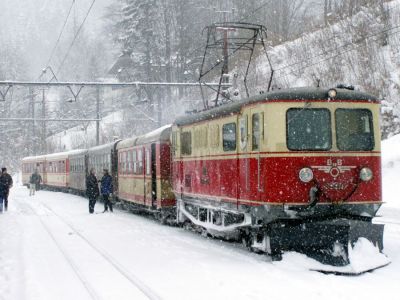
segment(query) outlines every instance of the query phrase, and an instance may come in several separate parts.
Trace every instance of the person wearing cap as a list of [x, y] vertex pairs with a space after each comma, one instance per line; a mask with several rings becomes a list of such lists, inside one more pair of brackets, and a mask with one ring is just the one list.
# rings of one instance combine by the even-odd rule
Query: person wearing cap
[[7, 168], [3, 167], [1, 170], [0, 181], [0, 211], [4, 210], [3, 209], [3, 201], [4, 203], [4, 208], [6, 212], [8, 208], [8, 201], [9, 191], [10, 189], [13, 185], [13, 181], [11, 175], [7, 173]]
[[104, 209], [103, 213], [109, 210], [108, 209], [109, 207], [110, 212], [113, 212], [112, 204], [110, 198], [109, 198], [113, 191], [112, 177], [110, 175], [108, 171], [108, 169], [104, 169], [103, 172], [103, 176], [100, 181], [101, 183], [101, 194], [103, 198], [104, 204]]

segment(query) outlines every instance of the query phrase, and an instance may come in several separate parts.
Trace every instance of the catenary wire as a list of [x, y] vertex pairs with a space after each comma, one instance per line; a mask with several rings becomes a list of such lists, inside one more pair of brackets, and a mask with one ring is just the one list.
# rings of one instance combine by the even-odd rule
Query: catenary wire
[[62, 68], [65, 62], [68, 57], [71, 50], [76, 40], [86, 21], [96, 1], [97, 0], [93, 0], [85, 16], [76, 33], [66, 53], [57, 70], [56, 75], [58, 75]]
[[60, 33], [58, 37], [55, 45], [52, 50], [51, 54], [46, 64], [46, 66], [50, 66], [49, 65], [54, 55], [58, 45], [60, 41], [65, 28], [72, 10], [73, 7], [75, 3], [75, 0], [72, 0], [71, 5], [68, 12], [64, 22]]

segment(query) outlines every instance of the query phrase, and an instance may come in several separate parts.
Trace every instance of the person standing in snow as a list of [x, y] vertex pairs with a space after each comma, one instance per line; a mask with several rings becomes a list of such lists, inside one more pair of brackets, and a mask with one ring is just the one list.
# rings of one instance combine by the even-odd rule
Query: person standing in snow
[[6, 189], [6, 187], [4, 183], [3, 182], [2, 177], [2, 173], [0, 176], [0, 213], [4, 212], [3, 211], [3, 205], [5, 197]]
[[110, 199], [109, 198], [113, 191], [112, 177], [109, 174], [108, 169], [104, 169], [103, 172], [103, 176], [100, 181], [101, 182], [101, 186], [100, 190], [104, 201], [104, 209], [103, 213], [107, 211], [109, 207], [111, 213], [112, 212], [113, 212], [112, 204]]
[[1, 171], [0, 182], [0, 197], [2, 198], [1, 205], [1, 211], [2, 209], [2, 202], [4, 202], [4, 208], [6, 212], [8, 208], [8, 201], [9, 191], [10, 189], [13, 185], [13, 181], [11, 175], [7, 173], [7, 170], [4, 166]]
[[31, 174], [30, 181], [30, 191], [29, 195], [31, 196], [35, 195], [36, 190], [38, 190], [42, 179], [37, 169], [36, 169], [32, 175]]
[[86, 193], [89, 199], [89, 213], [92, 214], [94, 213], [94, 209], [99, 193], [98, 181], [95, 175], [95, 171], [94, 168], [91, 168], [89, 174], [86, 179]]

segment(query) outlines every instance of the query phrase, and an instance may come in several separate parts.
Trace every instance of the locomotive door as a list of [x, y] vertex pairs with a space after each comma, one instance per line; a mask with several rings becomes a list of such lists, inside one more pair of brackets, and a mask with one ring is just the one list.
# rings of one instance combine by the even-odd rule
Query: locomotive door
[[251, 173], [250, 178], [252, 189], [252, 198], [256, 201], [261, 201], [261, 195], [264, 190], [264, 186], [262, 172], [262, 164], [261, 152], [264, 122], [263, 121], [263, 112], [255, 109], [251, 109], [249, 119], [250, 135], [249, 148], [251, 152], [251, 161], [250, 159]]

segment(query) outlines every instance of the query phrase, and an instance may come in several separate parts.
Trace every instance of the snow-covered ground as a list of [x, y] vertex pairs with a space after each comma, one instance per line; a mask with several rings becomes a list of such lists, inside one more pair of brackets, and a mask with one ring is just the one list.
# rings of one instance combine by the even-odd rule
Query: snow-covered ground
[[[250, 253], [239, 245], [203, 237], [194, 233], [178, 228], [163, 226], [148, 218], [118, 210], [114, 213], [88, 215], [87, 199], [67, 194], [40, 191], [33, 197], [28, 197], [28, 189], [21, 187], [13, 188], [8, 212], [0, 215], [0, 299], [174, 299], [353, 299], [400, 299], [400, 202], [397, 191], [400, 175], [400, 135], [383, 143], [383, 180], [385, 204], [380, 212], [382, 216], [378, 221], [385, 223], [384, 251], [393, 262], [388, 266], [357, 277], [326, 275], [308, 270], [315, 262], [298, 253], [286, 253], [281, 262], [271, 262], [266, 256]], [[102, 211], [101, 204], [97, 204], [96, 211]]]

